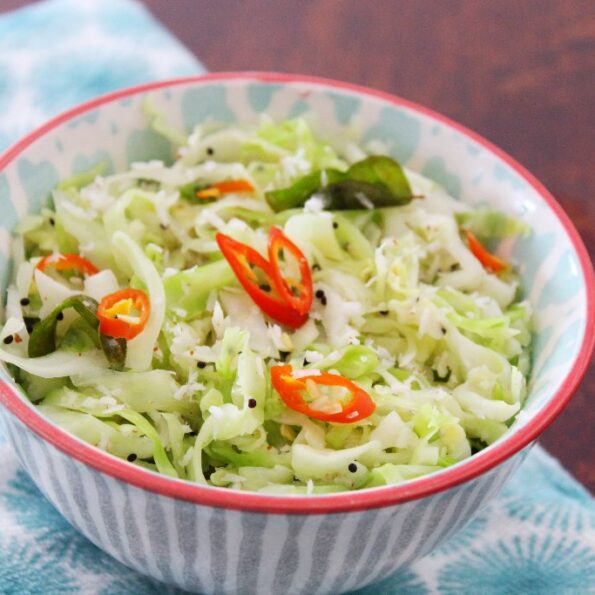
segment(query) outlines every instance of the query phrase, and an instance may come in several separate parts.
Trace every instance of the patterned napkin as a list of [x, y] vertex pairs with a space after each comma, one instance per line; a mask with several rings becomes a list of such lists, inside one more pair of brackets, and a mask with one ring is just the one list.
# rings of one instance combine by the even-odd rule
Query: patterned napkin
[[[146, 81], [198, 73], [204, 70], [198, 61], [134, 0], [48, 0], [0, 17], [0, 150], [57, 112], [98, 94]], [[438, 551], [359, 594], [398, 594], [461, 593], [506, 594], [550, 593], [557, 595], [595, 592], [595, 500], [539, 447], [535, 447], [499, 497], [467, 528]], [[74, 592], [108, 595], [176, 593], [115, 562], [75, 531], [48, 503], [20, 467], [0, 432], [0, 594], [51, 594]]]

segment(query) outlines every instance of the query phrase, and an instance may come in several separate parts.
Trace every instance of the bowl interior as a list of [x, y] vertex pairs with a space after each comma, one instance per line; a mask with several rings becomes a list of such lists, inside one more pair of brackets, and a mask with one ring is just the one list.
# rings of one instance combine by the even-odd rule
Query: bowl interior
[[[185, 81], [152, 89], [149, 95], [171, 124], [190, 132], [195, 125], [206, 122], [229, 123], [256, 123], [264, 113], [277, 120], [299, 116], [307, 117], [320, 136], [329, 140], [348, 137], [372, 148], [380, 140], [391, 155], [409, 167], [442, 184], [455, 198], [470, 204], [491, 206], [529, 223], [534, 230], [530, 237], [511, 239], [501, 247], [504, 254], [519, 266], [524, 291], [535, 310], [535, 333], [532, 371], [528, 402], [510, 431], [516, 433], [551, 400], [569, 373], [580, 351], [587, 328], [587, 287], [581, 264], [568, 232], [538, 189], [519, 171], [473, 135], [442, 119], [408, 104], [391, 101], [388, 97], [369, 95], [357, 90], [315, 81], [283, 81], [250, 75], [228, 80]], [[62, 178], [87, 169], [100, 161], [107, 161], [113, 171], [121, 170], [133, 162], [156, 159], [172, 161], [172, 145], [149, 129], [142, 107], [147, 92], [139, 91], [106, 103], [94, 104], [58, 120], [21, 151], [4, 159], [5, 166], [0, 168], [0, 288], [4, 296], [10, 268], [10, 234], [17, 220], [27, 213], [37, 212], [48, 198], [49, 192]], [[6, 368], [0, 367], [0, 375], [11, 382]]]

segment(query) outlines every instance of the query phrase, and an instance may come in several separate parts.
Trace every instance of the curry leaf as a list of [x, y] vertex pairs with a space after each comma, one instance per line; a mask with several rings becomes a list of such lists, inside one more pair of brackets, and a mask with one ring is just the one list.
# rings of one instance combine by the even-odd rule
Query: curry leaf
[[353, 164], [345, 173], [335, 169], [317, 170], [299, 179], [291, 187], [267, 192], [266, 198], [270, 206], [277, 212], [303, 206], [312, 195], [318, 194], [323, 201], [324, 208], [328, 210], [340, 210], [365, 209], [404, 205], [412, 200], [412, 191], [408, 181], [400, 165], [389, 156], [371, 156]]
[[399, 199], [384, 186], [356, 180], [346, 180], [329, 186], [323, 191], [325, 210], [352, 210], [371, 209], [394, 206], [398, 206], [410, 202]]
[[395, 201], [394, 205], [404, 204], [410, 201], [412, 197], [412, 190], [400, 164], [390, 157], [378, 155], [368, 157], [352, 165], [347, 173], [348, 178], [354, 180], [367, 183], [379, 187], [383, 187], [392, 196]]
[[206, 199], [199, 199], [196, 195], [198, 191], [205, 189], [208, 185], [203, 183], [193, 182], [183, 186], [179, 187], [180, 197], [185, 200], [195, 204], [205, 204], [216, 201], [214, 198]]

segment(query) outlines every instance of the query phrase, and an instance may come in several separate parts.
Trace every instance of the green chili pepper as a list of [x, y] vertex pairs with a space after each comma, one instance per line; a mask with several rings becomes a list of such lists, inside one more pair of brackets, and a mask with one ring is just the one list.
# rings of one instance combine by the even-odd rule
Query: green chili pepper
[[99, 333], [99, 336], [101, 347], [112, 369], [119, 371], [123, 369], [125, 363], [127, 347], [127, 343], [125, 339], [112, 337]]
[[[311, 173], [299, 179], [290, 187], [278, 190], [270, 191], [265, 193], [266, 199], [269, 204], [274, 211], [278, 212], [294, 208], [303, 207], [304, 203], [314, 194], [330, 185], [345, 179], [346, 174], [334, 169], [325, 169], [324, 171], [318, 170]], [[326, 184], [323, 183], [326, 177]]]
[[197, 199], [196, 193], [206, 188], [209, 185], [202, 183], [193, 182], [183, 186], [179, 187], [180, 197], [185, 200], [195, 204], [205, 204], [210, 203], [215, 201], [215, 198], [207, 199]]
[[63, 337], [59, 340], [59, 349], [67, 351], [80, 352], [88, 350], [97, 347], [97, 332], [82, 318], [80, 317], [72, 321]]
[[30, 335], [36, 325], [40, 322], [40, 319], [37, 317], [28, 316], [24, 316], [24, 321], [28, 332]]
[[123, 369], [126, 355], [126, 341], [122, 339], [116, 339], [99, 333], [99, 320], [96, 315], [98, 304], [95, 299], [82, 295], [76, 295], [66, 299], [52, 310], [50, 314], [35, 325], [31, 333], [28, 349], [29, 358], [40, 357], [56, 351], [56, 330], [58, 322], [63, 318], [63, 312], [70, 308], [74, 309], [89, 328], [89, 336], [97, 347], [102, 349], [112, 368]]
[[94, 299], [85, 296], [77, 295], [66, 299], [60, 304], [54, 308], [51, 313], [36, 325], [31, 334], [28, 350], [29, 357], [38, 357], [46, 355], [56, 350], [56, 328], [58, 323], [63, 317], [63, 311], [71, 308], [75, 309], [80, 316], [90, 325], [95, 328], [98, 328], [99, 322], [95, 314], [98, 304]]

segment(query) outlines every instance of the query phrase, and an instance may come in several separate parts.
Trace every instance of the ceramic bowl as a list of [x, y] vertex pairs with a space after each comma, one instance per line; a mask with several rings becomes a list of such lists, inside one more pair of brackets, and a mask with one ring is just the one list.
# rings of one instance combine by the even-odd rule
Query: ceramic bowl
[[545, 188], [515, 161], [476, 134], [420, 106], [386, 94], [338, 82], [289, 75], [244, 73], [215, 75], [150, 84], [102, 97], [62, 114], [18, 143], [0, 158], [0, 285], [3, 296], [10, 268], [9, 237], [15, 222], [26, 213], [37, 211], [60, 179], [107, 159], [115, 171], [135, 161], [172, 158], [172, 146], [149, 130], [140, 105], [148, 93], [171, 122], [188, 130], [202, 121], [253, 123], [264, 113], [277, 120], [306, 114], [320, 133], [328, 138], [347, 129], [364, 144], [380, 139], [399, 161], [444, 185], [454, 197], [471, 204], [486, 204], [528, 222], [535, 231], [530, 237], [511, 240], [501, 250], [519, 266], [523, 287], [535, 310], [534, 362], [527, 403], [508, 433], [492, 446], [453, 467], [401, 485], [341, 494], [300, 497], [260, 495], [201, 486], [157, 475], [113, 457], [62, 431], [38, 413], [3, 369], [0, 393], [9, 438], [25, 469], [56, 508], [92, 542], [128, 566], [153, 577], [189, 590], [210, 593], [338, 593], [371, 583], [426, 554], [468, 523], [500, 488], [521, 461], [529, 446], [566, 405], [585, 371], [593, 345], [594, 289], [592, 268], [585, 249], [569, 219]]

